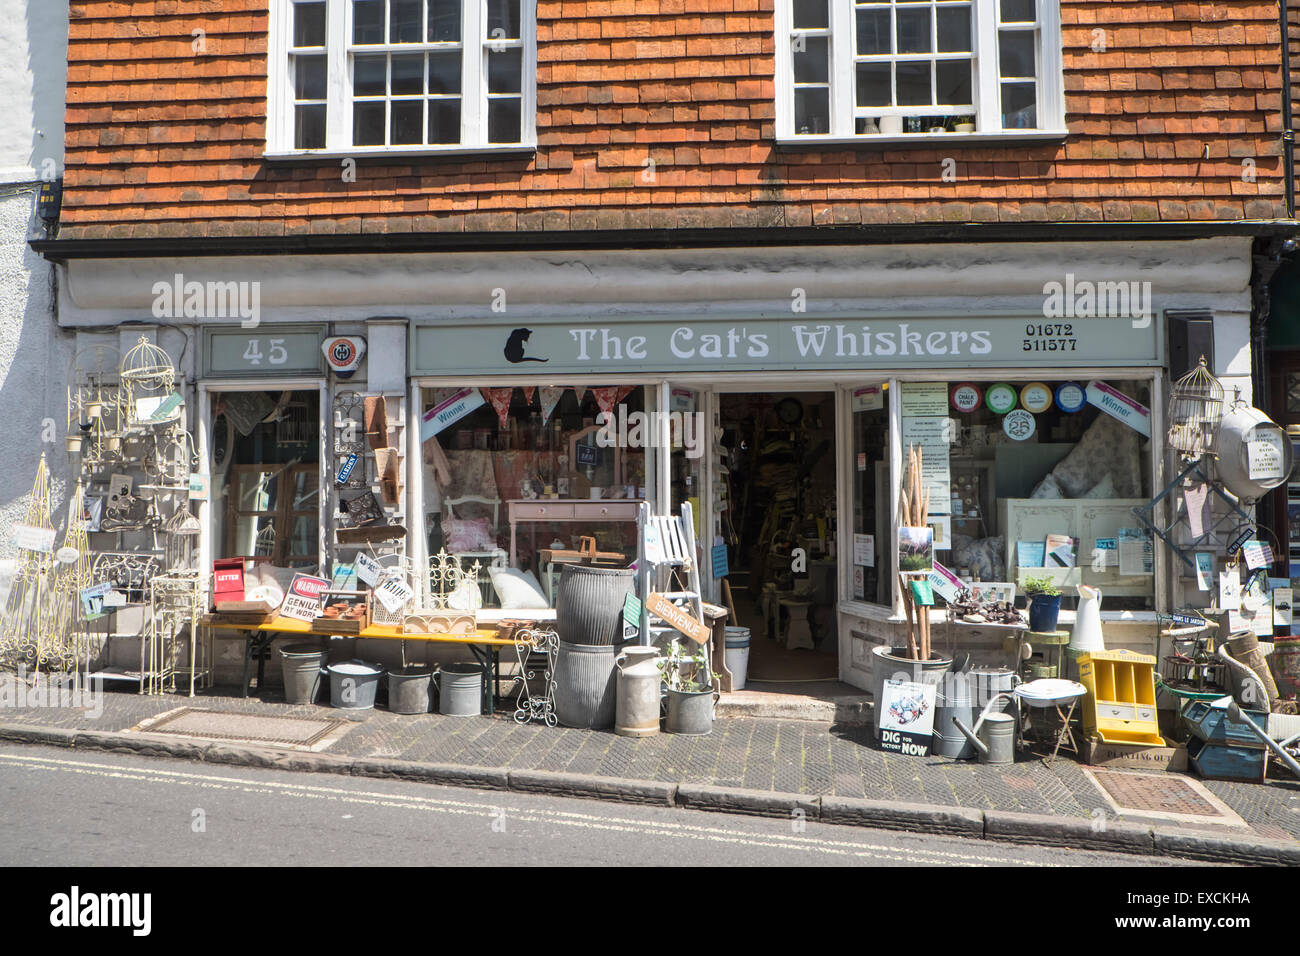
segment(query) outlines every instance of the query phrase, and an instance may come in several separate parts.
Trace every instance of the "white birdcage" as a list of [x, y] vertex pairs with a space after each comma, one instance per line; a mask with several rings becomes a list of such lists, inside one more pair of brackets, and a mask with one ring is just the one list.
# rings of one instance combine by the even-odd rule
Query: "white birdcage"
[[131, 422], [147, 420], [164, 398], [166, 393], [176, 385], [176, 371], [167, 352], [158, 346], [150, 343], [146, 336], [140, 336], [137, 344], [124, 355], [119, 373], [122, 406]]
[[1206, 360], [1202, 355], [1197, 367], [1173, 384], [1169, 405], [1167, 438], [1170, 445], [1189, 461], [1213, 454], [1216, 433], [1224, 412], [1224, 392], [1219, 380], [1208, 371]]

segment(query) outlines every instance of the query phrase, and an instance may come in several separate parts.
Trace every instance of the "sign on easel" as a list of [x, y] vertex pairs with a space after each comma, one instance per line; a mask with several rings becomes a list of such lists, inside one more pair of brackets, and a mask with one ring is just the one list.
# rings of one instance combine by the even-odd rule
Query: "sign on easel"
[[712, 629], [699, 621], [687, 610], [674, 604], [660, 592], [651, 592], [644, 603], [648, 611], [664, 620], [667, 624], [680, 632], [698, 644], [705, 644], [710, 638]]

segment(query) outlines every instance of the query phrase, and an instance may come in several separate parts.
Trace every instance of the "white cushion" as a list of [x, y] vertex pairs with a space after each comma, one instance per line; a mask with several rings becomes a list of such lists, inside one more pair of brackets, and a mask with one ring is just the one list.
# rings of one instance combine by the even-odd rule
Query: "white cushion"
[[1106, 473], [1093, 487], [1082, 496], [1082, 498], [1089, 499], [1109, 499], [1118, 497], [1117, 492], [1113, 478], [1110, 473]]
[[524, 571], [513, 568], [502, 568], [492, 567], [488, 569], [492, 583], [503, 609], [548, 609], [550, 604], [535, 575], [530, 571]]

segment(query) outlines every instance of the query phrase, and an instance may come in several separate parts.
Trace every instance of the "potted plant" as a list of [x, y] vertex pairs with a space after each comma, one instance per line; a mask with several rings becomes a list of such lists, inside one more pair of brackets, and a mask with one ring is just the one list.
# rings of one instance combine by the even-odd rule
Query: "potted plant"
[[660, 660], [660, 669], [664, 679], [667, 704], [665, 732], [686, 735], [708, 735], [712, 729], [714, 702], [716, 698], [715, 681], [720, 676], [709, 669], [707, 651], [704, 645], [697, 645], [691, 653], [683, 649], [684, 640], [675, 641], [670, 655]]
[[1038, 633], [1056, 633], [1062, 594], [1055, 581], [1050, 576], [1029, 576], [1023, 581], [1023, 588], [1029, 599], [1029, 630]]
[[[913, 582], [925, 581], [925, 573], [932, 564], [933, 544], [929, 545], [929, 566], [922, 553], [925, 549], [905, 544], [900, 533], [899, 564], [899, 580], [906, 617], [906, 647], [878, 646], [872, 649], [873, 701], [878, 707], [883, 698], [884, 684], [890, 680], [939, 684], [953, 660], [932, 650], [929, 614], [933, 599], [930, 589], [923, 585], [914, 590]], [[923, 458], [920, 446], [909, 446], [908, 463], [899, 504], [900, 526], [910, 528], [925, 528], [928, 523], [929, 492], [923, 489], [922, 472]], [[880, 723], [876, 720], [876, 737], [880, 737]]]

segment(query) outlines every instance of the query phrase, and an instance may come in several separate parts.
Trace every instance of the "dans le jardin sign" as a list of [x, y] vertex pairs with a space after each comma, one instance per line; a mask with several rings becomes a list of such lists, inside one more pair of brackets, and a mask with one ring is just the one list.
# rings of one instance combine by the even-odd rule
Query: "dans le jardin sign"
[[662, 317], [622, 317], [604, 322], [573, 320], [564, 322], [491, 319], [469, 325], [415, 324], [411, 330], [412, 372], [418, 375], [459, 375], [479, 373], [533, 376], [601, 371], [653, 372], [902, 368], [1041, 367], [1055, 365], [1160, 365], [1161, 357], [1157, 322], [1136, 323], [1128, 318], [1045, 319], [1038, 317], [900, 317], [857, 319], [770, 319], [692, 322]]

